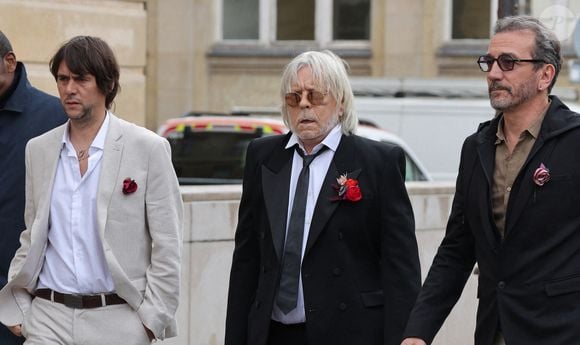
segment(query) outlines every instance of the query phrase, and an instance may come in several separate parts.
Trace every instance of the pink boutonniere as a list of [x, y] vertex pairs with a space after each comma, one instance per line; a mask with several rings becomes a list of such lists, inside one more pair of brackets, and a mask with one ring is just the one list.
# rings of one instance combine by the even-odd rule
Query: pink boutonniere
[[129, 194], [133, 193], [137, 190], [138, 186], [136, 182], [132, 179], [129, 177], [127, 177], [123, 182], [123, 186], [122, 190], [123, 194]]
[[337, 192], [337, 197], [333, 200], [346, 200], [352, 202], [359, 202], [362, 198], [362, 193], [356, 179], [347, 178], [347, 174], [345, 174], [340, 176], [337, 180], [338, 186], [333, 186]]
[[539, 167], [535, 170], [533, 177], [533, 181], [536, 185], [541, 186], [542, 186], [550, 180], [550, 175], [549, 170], [542, 162]]

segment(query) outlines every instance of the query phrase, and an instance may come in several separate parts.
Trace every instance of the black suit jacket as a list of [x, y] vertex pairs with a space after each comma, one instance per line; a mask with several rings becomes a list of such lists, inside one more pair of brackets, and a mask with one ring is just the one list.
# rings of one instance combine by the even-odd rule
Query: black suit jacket
[[[530, 345], [578, 344], [580, 340], [580, 246], [580, 116], [570, 110], [555, 96], [544, 119], [538, 138], [512, 187], [506, 214], [506, 237], [502, 242], [492, 217], [491, 196], [495, 151], [495, 135], [500, 117], [482, 125], [477, 133], [467, 138], [463, 146], [454, 202], [445, 237], [441, 244], [408, 324], [405, 336], [418, 336], [430, 342], [457, 300], [476, 261], [479, 267], [477, 324], [475, 334], [475, 345], [491, 345], [499, 324], [508, 345]], [[551, 180], [541, 187], [533, 182], [534, 172], [542, 163], [550, 170]]]
[[[343, 135], [327, 174], [316, 205], [302, 265], [302, 272], [308, 340], [310, 344], [352, 345], [357, 344], [399, 344], [409, 313], [420, 287], [420, 272], [412, 211], [404, 183], [405, 167], [404, 152], [398, 147], [354, 136]], [[294, 150], [284, 148], [290, 136], [265, 137], [252, 142], [248, 149], [230, 281], [226, 327], [225, 345], [262, 345], [266, 343], [272, 310], [280, 278], [280, 265], [286, 226], [291, 165]], [[332, 200], [338, 193], [332, 188], [340, 174], [358, 179], [362, 194], [362, 200], [355, 202]]]

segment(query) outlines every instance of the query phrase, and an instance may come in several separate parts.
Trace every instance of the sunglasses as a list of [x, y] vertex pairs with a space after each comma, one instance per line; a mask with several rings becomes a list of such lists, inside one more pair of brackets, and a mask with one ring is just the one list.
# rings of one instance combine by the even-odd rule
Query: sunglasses
[[[313, 105], [320, 105], [322, 104], [327, 93], [323, 93], [318, 91], [308, 91], [307, 96], [307, 100]], [[298, 92], [290, 92], [285, 95], [285, 101], [288, 106], [295, 107], [299, 105], [302, 99], [302, 94]]]
[[477, 62], [482, 72], [489, 72], [492, 68], [495, 61], [497, 61], [499, 68], [503, 71], [510, 71], [514, 69], [515, 63], [527, 62], [542, 63], [546, 63], [545, 61], [537, 59], [517, 59], [510, 56], [506, 54], [502, 54], [495, 58], [487, 55], [481, 56], [478, 58]]

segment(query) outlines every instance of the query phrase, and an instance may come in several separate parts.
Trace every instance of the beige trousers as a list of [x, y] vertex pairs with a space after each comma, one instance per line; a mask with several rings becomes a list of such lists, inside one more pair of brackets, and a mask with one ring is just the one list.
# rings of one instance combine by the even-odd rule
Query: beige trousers
[[150, 343], [144, 327], [137, 313], [127, 304], [114, 305], [90, 309], [73, 309], [62, 304], [39, 298], [35, 298], [28, 313], [25, 317], [22, 327], [23, 334], [26, 338], [25, 345], [74, 345], [78, 344], [91, 345], [142, 345]]

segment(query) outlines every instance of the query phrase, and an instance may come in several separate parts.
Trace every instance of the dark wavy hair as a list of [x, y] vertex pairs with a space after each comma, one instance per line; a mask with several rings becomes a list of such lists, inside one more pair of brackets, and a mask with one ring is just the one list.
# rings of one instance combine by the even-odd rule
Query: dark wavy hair
[[49, 62], [50, 70], [55, 79], [57, 79], [59, 66], [64, 61], [71, 72], [78, 75], [94, 75], [97, 86], [101, 92], [105, 95], [105, 105], [108, 110], [120, 89], [119, 79], [120, 73], [119, 66], [112, 50], [107, 43], [98, 37], [84, 36], [77, 36], [62, 45]]

